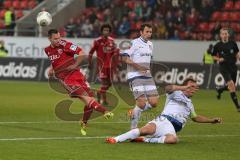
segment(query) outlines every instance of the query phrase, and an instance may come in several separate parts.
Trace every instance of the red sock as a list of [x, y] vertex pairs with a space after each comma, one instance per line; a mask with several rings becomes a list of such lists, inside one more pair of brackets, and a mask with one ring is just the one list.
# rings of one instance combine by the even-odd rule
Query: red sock
[[82, 120], [83, 123], [87, 124], [88, 121], [93, 111], [93, 108], [90, 107], [86, 105], [84, 108], [84, 112]]
[[96, 100], [91, 100], [88, 105], [89, 107], [99, 112], [104, 113], [108, 110], [103, 106], [99, 104]]

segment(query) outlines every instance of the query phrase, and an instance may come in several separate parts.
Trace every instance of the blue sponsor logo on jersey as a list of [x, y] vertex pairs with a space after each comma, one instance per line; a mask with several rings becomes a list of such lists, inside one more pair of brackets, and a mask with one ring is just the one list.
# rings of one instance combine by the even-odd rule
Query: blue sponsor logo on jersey
[[143, 57], [144, 56], [151, 56], [151, 54], [149, 53], [143, 53], [139, 55]]
[[70, 48], [72, 51], [76, 51], [77, 47], [76, 45], [71, 45]]

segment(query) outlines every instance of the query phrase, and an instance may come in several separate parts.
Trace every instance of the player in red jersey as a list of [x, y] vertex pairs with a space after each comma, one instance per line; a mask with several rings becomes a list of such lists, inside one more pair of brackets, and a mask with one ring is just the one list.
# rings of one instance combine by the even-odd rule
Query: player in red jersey
[[[48, 31], [48, 38], [51, 44], [45, 48], [45, 52], [51, 62], [51, 67], [48, 73], [49, 77], [55, 76], [63, 85], [68, 92], [70, 96], [78, 98], [83, 101], [85, 105], [84, 109], [84, 113], [81, 124], [81, 133], [86, 136], [86, 126], [87, 122], [91, 115], [94, 110], [98, 111], [104, 114], [104, 117], [108, 119], [109, 118], [113, 117], [113, 113], [108, 111], [108, 110], [97, 102], [93, 97], [93, 93], [90, 89], [86, 80], [84, 76], [80, 71], [79, 66], [83, 58], [84, 53], [81, 48], [67, 41], [61, 39], [60, 34], [56, 29], [52, 29]], [[79, 55], [77, 59], [73, 59], [75, 54]]]
[[101, 32], [102, 36], [101, 36], [95, 40], [91, 49], [89, 53], [89, 59], [88, 57], [89, 63], [89, 68], [91, 69], [93, 64], [92, 59], [94, 53], [96, 50], [97, 60], [97, 67], [98, 75], [101, 81], [101, 86], [100, 90], [97, 91], [98, 102], [101, 102], [106, 105], [108, 104], [106, 100], [106, 91], [110, 88], [112, 84], [111, 80], [112, 80], [113, 73], [117, 74], [117, 70], [119, 50], [116, 46], [115, 42], [113, 38], [109, 36], [112, 30], [112, 28], [109, 24], [105, 24], [101, 26]]

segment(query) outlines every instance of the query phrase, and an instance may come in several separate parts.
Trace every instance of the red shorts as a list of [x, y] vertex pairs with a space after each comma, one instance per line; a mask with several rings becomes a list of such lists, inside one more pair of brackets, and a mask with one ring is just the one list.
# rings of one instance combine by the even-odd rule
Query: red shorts
[[60, 80], [64, 87], [68, 92], [71, 97], [75, 97], [86, 96], [92, 97], [94, 96], [92, 91], [91, 90], [89, 85], [85, 78], [85, 76], [79, 71], [74, 71], [68, 75], [63, 79]]

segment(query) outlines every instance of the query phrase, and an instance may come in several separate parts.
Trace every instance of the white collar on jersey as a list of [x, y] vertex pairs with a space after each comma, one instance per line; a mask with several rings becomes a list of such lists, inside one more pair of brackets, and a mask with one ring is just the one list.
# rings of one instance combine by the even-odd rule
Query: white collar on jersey
[[145, 43], [147, 43], [149, 41], [144, 39], [140, 36], [139, 39], [140, 39]]

